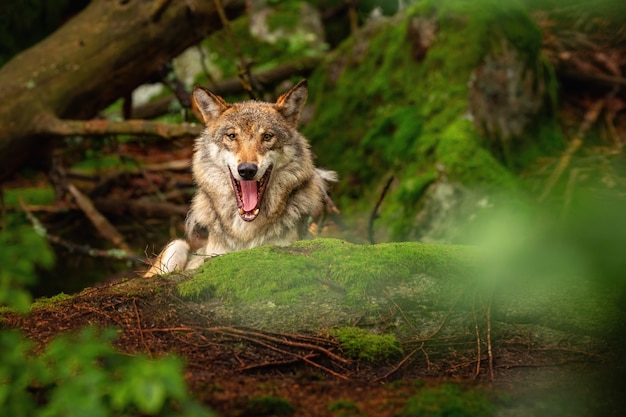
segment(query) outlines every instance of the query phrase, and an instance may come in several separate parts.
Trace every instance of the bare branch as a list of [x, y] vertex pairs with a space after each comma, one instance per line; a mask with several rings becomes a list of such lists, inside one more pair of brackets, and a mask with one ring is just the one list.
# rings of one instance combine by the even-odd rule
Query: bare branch
[[119, 135], [123, 134], [134, 135], [145, 135], [158, 136], [167, 139], [174, 139], [182, 137], [191, 137], [198, 136], [202, 131], [203, 127], [199, 124], [187, 123], [175, 124], [151, 121], [139, 120], [114, 121], [108, 120], [90, 120], [86, 121], [76, 120], [61, 120], [49, 114], [40, 118], [39, 123], [41, 133], [58, 136], [99, 135]]

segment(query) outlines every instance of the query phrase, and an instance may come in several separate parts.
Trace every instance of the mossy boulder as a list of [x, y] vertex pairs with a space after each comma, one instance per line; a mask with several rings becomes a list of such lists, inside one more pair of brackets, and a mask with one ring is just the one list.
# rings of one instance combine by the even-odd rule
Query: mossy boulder
[[178, 295], [185, 299], [190, 308], [212, 316], [214, 324], [241, 326], [275, 332], [300, 332], [331, 335], [339, 340], [351, 355], [365, 362], [401, 354], [408, 344], [435, 343], [431, 358], [462, 349], [471, 349], [490, 338], [497, 344], [518, 340], [520, 333], [527, 334], [538, 346], [563, 339], [575, 340], [574, 345], [586, 349], [609, 332], [621, 316], [614, 302], [607, 303], [609, 289], [593, 286], [592, 277], [577, 275], [575, 265], [556, 274], [554, 268], [563, 254], [560, 244], [533, 244], [522, 252], [507, 256], [509, 246], [499, 243], [497, 248], [403, 242], [369, 245], [357, 245], [333, 238], [298, 242], [288, 247], [266, 246], [216, 257], [208, 261], [190, 277], [176, 276]]
[[369, 213], [388, 177], [392, 174], [396, 180], [386, 196], [382, 209], [380, 224], [384, 226], [381, 239], [404, 240], [423, 239], [425, 234], [416, 224], [416, 217], [441, 184], [452, 184], [458, 190], [479, 189], [471, 204], [458, 204], [457, 217], [468, 218], [468, 213], [476, 210], [475, 203], [496, 190], [524, 191], [524, 184], [515, 176], [518, 170], [528, 165], [536, 156], [560, 148], [563, 136], [551, 117], [556, 95], [556, 82], [551, 68], [541, 54], [541, 32], [520, 1], [501, 3], [494, 0], [468, 2], [451, 0], [442, 2], [425, 1], [392, 18], [375, 20], [339, 47], [311, 77], [311, 95], [315, 101], [315, 116], [304, 131], [313, 143], [320, 165], [338, 170], [342, 180], [334, 196], [347, 214]]
[[205, 263], [190, 279], [179, 284], [178, 291], [181, 296], [211, 310], [221, 321], [276, 331], [307, 331], [316, 333], [332, 326], [349, 324], [360, 316], [364, 323], [378, 327], [377, 318], [381, 311], [390, 307], [395, 303], [431, 303], [446, 297], [448, 291], [453, 291], [468, 284], [476, 265], [476, 248], [462, 246], [426, 244], [417, 242], [389, 243], [374, 245], [357, 245], [336, 239], [318, 239], [298, 242], [288, 247], [266, 246], [216, 257]]

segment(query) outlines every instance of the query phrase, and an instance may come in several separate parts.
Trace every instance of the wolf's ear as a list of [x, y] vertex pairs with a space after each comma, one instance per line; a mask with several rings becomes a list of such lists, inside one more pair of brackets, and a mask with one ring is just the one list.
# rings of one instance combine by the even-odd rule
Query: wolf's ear
[[301, 112], [308, 96], [308, 84], [307, 80], [302, 80], [290, 90], [278, 98], [274, 108], [290, 123], [295, 127], [297, 126]]
[[221, 97], [214, 94], [210, 91], [200, 86], [194, 86], [192, 94], [192, 109], [196, 115], [200, 119], [206, 124], [210, 119], [219, 117], [229, 106]]

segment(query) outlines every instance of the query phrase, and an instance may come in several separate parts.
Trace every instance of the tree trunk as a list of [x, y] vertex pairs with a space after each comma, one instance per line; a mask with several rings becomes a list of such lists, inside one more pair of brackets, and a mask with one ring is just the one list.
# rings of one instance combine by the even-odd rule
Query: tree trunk
[[[42, 148], [41, 141], [49, 141], [50, 135], [59, 135], [59, 119], [88, 120], [120, 97], [125, 96], [155, 73], [166, 63], [185, 49], [221, 27], [215, 1], [205, 0], [195, 2], [138, 0], [93, 0], [88, 7], [47, 38], [17, 56], [0, 69], [0, 96], [4, 98], [0, 104], [0, 180], [12, 174], [31, 158]], [[228, 16], [234, 16], [244, 10], [244, 0], [220, 0]]]

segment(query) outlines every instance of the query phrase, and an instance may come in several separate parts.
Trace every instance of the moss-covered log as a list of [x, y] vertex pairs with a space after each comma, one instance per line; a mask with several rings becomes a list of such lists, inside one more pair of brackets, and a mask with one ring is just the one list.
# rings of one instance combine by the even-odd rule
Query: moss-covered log
[[[148, 0], [114, 1], [94, 0], [81, 12], [44, 40], [18, 55], [0, 69], [0, 94], [3, 98], [0, 107], [0, 179], [8, 176], [30, 159], [36, 159], [38, 151], [50, 144], [50, 133], [58, 135], [59, 119], [87, 120], [120, 97], [125, 97], [136, 87], [145, 82], [172, 58], [210, 33], [222, 27], [213, 1], [207, 0], [192, 2], [159, 2]], [[230, 16], [243, 12], [244, 2], [239, 0], [221, 1]]]

